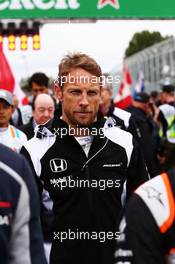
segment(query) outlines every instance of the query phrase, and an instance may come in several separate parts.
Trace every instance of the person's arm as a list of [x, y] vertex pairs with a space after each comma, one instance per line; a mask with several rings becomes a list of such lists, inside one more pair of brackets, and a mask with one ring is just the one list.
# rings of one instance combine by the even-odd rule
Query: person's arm
[[3, 263], [14, 264], [46, 264], [43, 245], [43, 242], [39, 217], [40, 213], [39, 202], [39, 197], [36, 184], [30, 168], [23, 156], [17, 154], [4, 146], [0, 146], [1, 152], [3, 154], [0, 158], [0, 223], [0, 245], [1, 247], [0, 256]]
[[120, 233], [120, 238], [117, 242], [117, 247], [115, 253], [115, 259], [114, 263], [117, 264], [121, 263], [138, 264], [161, 264], [165, 263], [164, 255], [162, 252], [162, 238], [157, 225], [154, 219], [149, 210], [140, 197], [135, 194], [134, 193], [132, 197], [128, 202], [125, 209], [123, 216], [118, 229]]
[[43, 189], [42, 183], [41, 182], [38, 176], [37, 175], [35, 170], [34, 167], [32, 160], [29, 153], [24, 146], [23, 146], [20, 151], [20, 154], [22, 154], [28, 162], [32, 171], [32, 176], [33, 174], [36, 181], [38, 188], [38, 189], [40, 196], [41, 196]]
[[17, 208], [13, 222], [12, 235], [10, 246], [11, 250], [10, 251], [10, 257], [11, 261], [8, 263], [15, 263], [22, 264], [26, 263], [35, 264], [46, 264], [46, 262], [43, 245], [43, 241], [40, 222], [40, 214], [39, 197], [37, 187], [33, 176], [31, 170], [29, 166], [23, 157], [22, 158], [21, 171], [22, 175], [21, 176], [21, 181], [20, 186], [21, 184], [20, 194]]
[[25, 146], [23, 146], [22, 150], [21, 148], [21, 153], [28, 161], [33, 171], [34, 177], [36, 181], [38, 188], [38, 189], [40, 196], [40, 205], [41, 209], [40, 212], [40, 216], [42, 228], [43, 233], [44, 241], [51, 242], [52, 238], [52, 233], [51, 231], [52, 227], [51, 227], [53, 219], [53, 213], [52, 209], [53, 203], [47, 191], [45, 189], [44, 191], [43, 185], [40, 179], [41, 176], [39, 172], [37, 175], [36, 170], [36, 166], [34, 166], [33, 159], [34, 157], [30, 155], [35, 155], [35, 153], [30, 154]]
[[143, 155], [138, 144], [134, 139], [134, 146], [129, 165], [127, 172], [126, 191], [126, 198], [128, 199], [131, 195], [136, 189], [138, 187], [143, 183], [150, 179], [149, 178], [149, 177], [144, 160]]
[[129, 123], [128, 130], [134, 137], [139, 144], [140, 144], [141, 137], [141, 133], [138, 124], [137, 126], [137, 122], [133, 115], [132, 114], [129, 120]]

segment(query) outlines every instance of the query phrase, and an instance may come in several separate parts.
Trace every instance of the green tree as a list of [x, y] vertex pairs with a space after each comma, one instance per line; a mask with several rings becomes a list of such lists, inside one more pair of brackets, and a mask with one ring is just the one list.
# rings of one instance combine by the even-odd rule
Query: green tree
[[161, 32], [155, 32], [143, 31], [139, 33], [135, 33], [132, 38], [127, 49], [125, 51], [125, 58], [130, 56], [148, 47], [153, 45], [154, 44], [162, 41], [168, 38], [169, 36], [164, 37], [159, 33]]
[[31, 88], [29, 86], [28, 82], [28, 78], [22, 78], [20, 82], [20, 86], [22, 91], [26, 94], [30, 94], [31, 92]]

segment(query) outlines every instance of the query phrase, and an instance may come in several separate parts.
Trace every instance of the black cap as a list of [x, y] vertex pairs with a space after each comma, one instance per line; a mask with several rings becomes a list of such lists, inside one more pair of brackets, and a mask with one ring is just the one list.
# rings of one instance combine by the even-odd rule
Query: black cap
[[175, 86], [171, 84], [167, 84], [169, 85], [163, 85], [162, 88], [163, 93], [164, 92], [171, 93], [175, 91]]
[[136, 101], [144, 103], [148, 103], [150, 98], [150, 97], [147, 93], [143, 92], [139, 92], [141, 93], [136, 93], [134, 96], [134, 101]]

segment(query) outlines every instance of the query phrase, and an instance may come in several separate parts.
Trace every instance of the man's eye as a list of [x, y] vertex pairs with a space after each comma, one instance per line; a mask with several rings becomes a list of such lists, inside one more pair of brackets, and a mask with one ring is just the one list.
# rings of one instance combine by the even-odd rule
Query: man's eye
[[93, 96], [97, 95], [97, 92], [95, 91], [88, 91], [88, 95]]
[[8, 105], [4, 105], [3, 108], [5, 109], [9, 109], [11, 107]]
[[76, 95], [80, 95], [82, 93], [78, 90], [74, 90], [70, 92], [72, 93], [70, 94]]
[[46, 110], [42, 108], [41, 108], [37, 110], [41, 113], [42, 113]]

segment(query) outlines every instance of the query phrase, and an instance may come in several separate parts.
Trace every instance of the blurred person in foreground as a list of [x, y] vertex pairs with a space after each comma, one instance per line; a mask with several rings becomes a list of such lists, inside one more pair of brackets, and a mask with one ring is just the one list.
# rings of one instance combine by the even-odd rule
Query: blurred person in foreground
[[59, 71], [55, 91], [56, 95], [61, 103], [62, 107], [62, 116], [56, 116], [45, 125], [39, 127], [35, 137], [28, 141], [23, 148], [22, 152], [30, 162], [34, 170], [36, 176], [42, 183], [44, 188], [49, 194], [53, 202], [54, 217], [52, 238], [53, 238], [50, 260], [50, 264], [69, 264], [73, 263], [80, 264], [112, 263], [117, 233], [113, 233], [115, 228], [118, 217], [122, 207], [121, 199], [124, 183], [126, 180], [127, 199], [136, 188], [149, 178], [148, 177], [142, 155], [131, 134], [114, 126], [109, 128], [106, 120], [98, 117], [99, 106], [101, 99], [101, 69], [94, 59], [82, 53], [76, 53], [65, 56], [59, 64]]
[[4, 145], [0, 144], [0, 263], [7, 264], [46, 264], [44, 253], [42, 235], [39, 220], [40, 211], [39, 206], [39, 196], [37, 191], [37, 187], [30, 168], [23, 156], [15, 153]]
[[[33, 114], [31, 118], [29, 123], [23, 126], [19, 127], [20, 130], [24, 132], [27, 136], [28, 140], [34, 137], [35, 131], [34, 133], [35, 129], [38, 125], [43, 125], [52, 118], [53, 118], [54, 114], [55, 106], [55, 102], [52, 96], [51, 95], [42, 93], [44, 94], [38, 94], [34, 99], [32, 103], [32, 112]], [[50, 228], [51, 224], [50, 224], [53, 218], [53, 214], [51, 210], [52, 208], [52, 202], [48, 196], [44, 193], [42, 194], [41, 211], [41, 220], [44, 238], [44, 245], [47, 259], [49, 259], [51, 238], [50, 237]], [[47, 210], [47, 209], [49, 203], [49, 210]], [[38, 185], [40, 189], [40, 184], [38, 184]]]
[[119, 225], [120, 237], [117, 243], [117, 247], [115, 253], [115, 264], [123, 263], [138, 264], [175, 264], [175, 188], [175, 149], [172, 147], [169, 151], [169, 155], [165, 156], [163, 162], [165, 165], [163, 173], [142, 185], [135, 191], [127, 204]]
[[14, 150], [14, 151], [19, 152], [22, 146], [27, 140], [27, 138], [25, 134], [14, 126], [12, 125], [10, 125], [10, 120], [12, 116], [13, 112], [13, 99], [12, 95], [9, 91], [1, 89], [0, 90], [0, 143], [1, 143], [9, 147]]
[[40, 94], [35, 97], [32, 103], [32, 116], [28, 124], [21, 126], [18, 128], [22, 131], [27, 135], [28, 140], [32, 138], [34, 135], [34, 130], [37, 125], [42, 125], [46, 123], [49, 120], [53, 118], [55, 107], [55, 102], [53, 98], [48, 94]]

